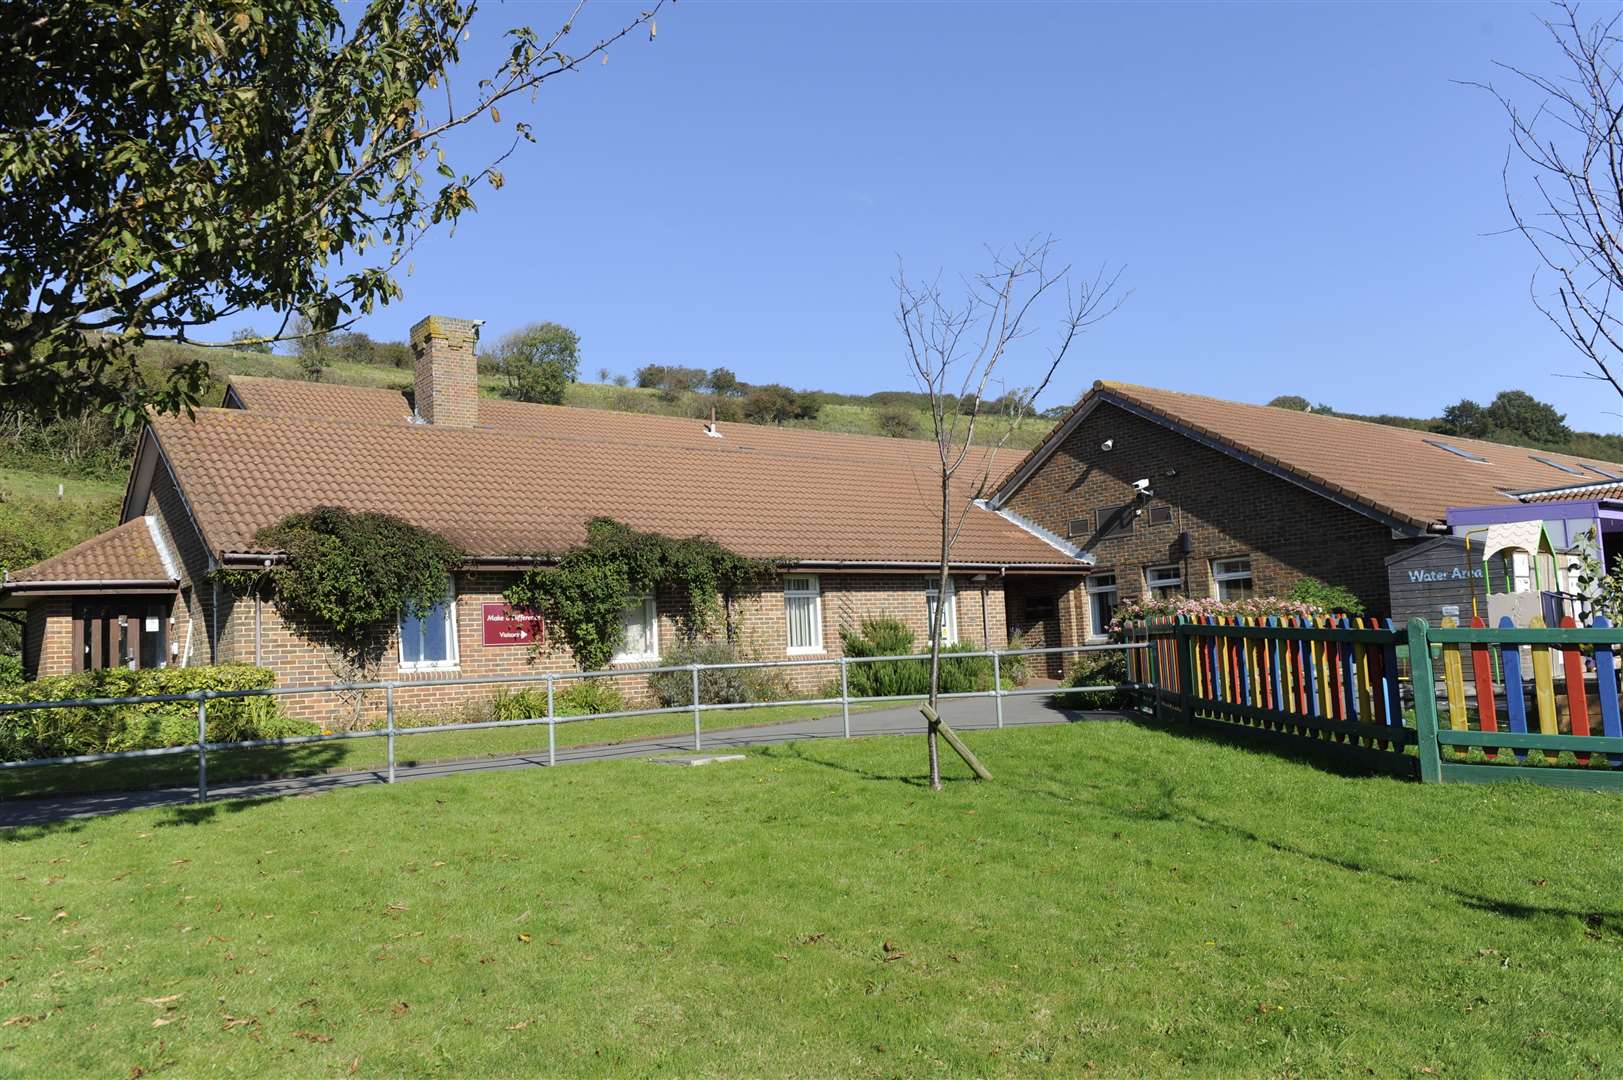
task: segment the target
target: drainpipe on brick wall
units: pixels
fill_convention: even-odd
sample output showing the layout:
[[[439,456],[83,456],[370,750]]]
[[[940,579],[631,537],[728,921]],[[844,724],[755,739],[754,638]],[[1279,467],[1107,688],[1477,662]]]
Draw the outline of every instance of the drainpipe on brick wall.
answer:
[[[210,617],[210,655],[209,662],[213,664],[218,663],[218,615],[220,599],[220,592],[219,583],[216,578],[212,583],[212,599]]]

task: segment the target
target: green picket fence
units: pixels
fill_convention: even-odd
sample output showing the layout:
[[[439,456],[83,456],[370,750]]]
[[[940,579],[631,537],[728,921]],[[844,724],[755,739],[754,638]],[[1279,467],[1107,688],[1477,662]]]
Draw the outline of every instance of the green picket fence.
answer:
[[[1161,717],[1219,732],[1229,730],[1432,783],[1524,781],[1581,788],[1623,790],[1623,732],[1620,728],[1618,648],[1623,647],[1623,631],[1597,618],[1594,628],[1486,625],[1432,627],[1418,618],[1400,630],[1384,619],[1208,618],[1159,620],[1127,629],[1124,638],[1150,645],[1132,654],[1130,680],[1145,688],[1141,704]]]

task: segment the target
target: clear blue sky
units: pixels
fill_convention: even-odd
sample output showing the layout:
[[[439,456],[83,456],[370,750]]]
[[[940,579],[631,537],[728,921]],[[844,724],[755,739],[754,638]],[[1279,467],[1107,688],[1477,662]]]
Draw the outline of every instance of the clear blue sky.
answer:
[[[1258,402],[1289,391],[1348,410],[1433,415],[1448,402],[1516,386],[1555,403],[1579,429],[1618,431],[1620,403],[1588,384],[1555,376],[1582,367],[1527,297],[1533,254],[1507,227],[1500,177],[1507,142],[1504,115],[1487,95],[1453,81],[1495,78],[1494,59],[1552,68],[1551,48],[1533,5],[1396,5],[766,4],[686,0],[660,14],[656,42],[640,37],[524,109],[542,137],[508,163],[506,190],[481,194],[481,210],[419,249],[405,299],[361,326],[375,336],[398,338],[426,312],[488,319],[487,336],[542,318],[568,323],[582,335],[584,373],[662,362],[734,368],[744,380],[857,392],[910,386],[892,314],[894,260],[955,273],[981,266],[984,246],[1052,232],[1077,265],[1124,264],[1131,299],[1073,355],[1046,404],[1074,397],[1101,376]],[[519,21],[548,26],[563,9],[554,4],[487,5],[471,55],[489,57],[498,29]],[[633,9],[597,2],[580,27],[594,35]],[[504,129],[475,130],[476,149],[489,149]],[[1028,361],[1008,372],[1013,383],[1029,379]]]

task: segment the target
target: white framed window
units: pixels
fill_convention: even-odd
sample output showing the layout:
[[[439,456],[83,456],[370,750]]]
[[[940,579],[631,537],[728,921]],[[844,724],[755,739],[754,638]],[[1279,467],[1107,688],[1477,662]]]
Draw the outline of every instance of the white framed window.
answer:
[[[1213,559],[1211,566],[1214,592],[1217,599],[1226,601],[1246,599],[1254,595],[1251,561],[1249,556]]]
[[[819,653],[824,651],[819,579],[816,575],[787,575],[784,579],[784,598],[787,627],[787,651],[792,654]]]
[[[1146,590],[1151,597],[1157,599],[1168,599],[1181,594],[1183,583],[1181,565],[1171,565],[1146,567],[1144,573]]]
[[[942,614],[942,627],[941,644],[946,647],[958,643],[958,633],[955,585],[949,576]],[[938,581],[933,579],[926,586],[926,638],[935,624],[936,608],[939,596]]]
[[[620,663],[657,660],[659,656],[659,627],[656,601],[652,593],[632,600],[622,611],[622,643],[620,649],[612,658],[613,662]]]
[[[1118,590],[1115,573],[1090,574],[1085,581],[1089,604],[1089,637],[1095,640],[1108,637],[1112,617],[1117,605]]]
[[[426,611],[414,613],[402,613],[398,621],[399,641],[399,669],[403,672],[449,670],[459,667],[459,654],[454,583],[448,579],[444,599]]]

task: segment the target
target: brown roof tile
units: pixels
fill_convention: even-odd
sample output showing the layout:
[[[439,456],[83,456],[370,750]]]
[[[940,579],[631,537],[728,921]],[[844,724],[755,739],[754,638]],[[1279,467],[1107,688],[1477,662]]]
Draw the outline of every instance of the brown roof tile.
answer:
[[[1515,502],[1512,492],[1552,487],[1589,478],[1605,480],[1592,466],[1623,476],[1623,465],[1364,421],[1239,402],[1102,380],[1078,403],[1074,414],[1096,398],[1134,407],[1307,480],[1384,515],[1421,526],[1445,520],[1447,508]],[[1009,473],[1012,478],[1025,465],[1050,449],[1064,423]],[[1441,442],[1478,455],[1479,461],[1460,456],[1433,444]]]
[[[934,443],[725,423],[714,438],[695,420],[482,399],[480,427],[459,429],[399,422],[378,391],[262,380],[238,380],[247,409],[200,409],[195,418],[155,417],[152,428],[209,543],[222,553],[256,551],[255,532],[287,515],[323,503],[390,513],[439,532],[477,558],[554,554],[582,542],[587,519],[603,515],[668,535],[706,534],[746,554],[808,562],[929,563],[935,556],[939,528]],[[1079,566],[1071,556],[988,510],[972,509],[953,553],[957,564]],[[326,420],[312,416],[318,396],[345,417],[369,410],[370,419]]]
[[[146,517],[137,517],[52,557],[8,575],[7,584],[21,586],[42,583],[119,581],[155,584],[172,582],[174,578],[167,568],[154,543],[150,525]]]

